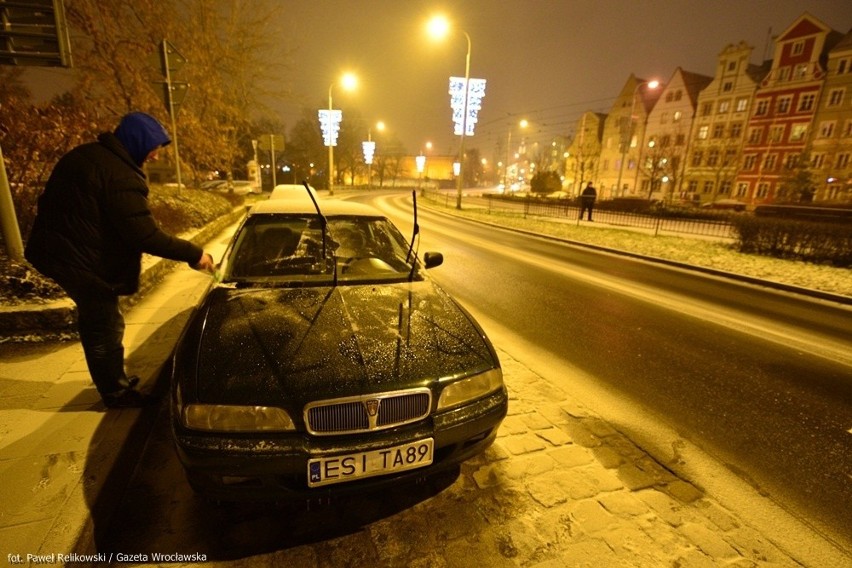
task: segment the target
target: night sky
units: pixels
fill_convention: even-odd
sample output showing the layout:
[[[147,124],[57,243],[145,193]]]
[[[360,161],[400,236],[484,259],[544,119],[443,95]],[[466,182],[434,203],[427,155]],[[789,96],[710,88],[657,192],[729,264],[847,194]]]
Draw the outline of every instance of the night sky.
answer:
[[[607,113],[631,71],[642,78],[668,80],[676,68],[712,76],[718,55],[726,45],[745,41],[754,47],[753,64],[772,56],[769,38],[782,32],[805,11],[841,33],[852,28],[852,4],[847,0],[470,0],[441,3],[423,0],[302,0],[280,2],[280,40],[292,51],[291,74],[282,77],[282,88],[292,92],[292,103],[277,107],[288,129],[301,117],[301,107],[327,107],[328,87],[346,71],[357,73],[360,86],[352,94],[335,85],[334,107],[356,106],[367,122],[383,121],[413,154],[431,140],[434,153],[451,153],[459,141],[452,133],[448,88],[449,75],[463,76],[467,43],[463,33],[458,32],[437,43],[426,35],[425,24],[434,13],[442,13],[471,37],[471,77],[485,78],[488,82],[475,135],[465,145],[480,148],[485,157],[491,154],[498,138],[504,139],[510,126],[525,117],[532,123],[525,133],[532,141],[548,142],[553,136],[570,134],[579,116],[587,110]]]

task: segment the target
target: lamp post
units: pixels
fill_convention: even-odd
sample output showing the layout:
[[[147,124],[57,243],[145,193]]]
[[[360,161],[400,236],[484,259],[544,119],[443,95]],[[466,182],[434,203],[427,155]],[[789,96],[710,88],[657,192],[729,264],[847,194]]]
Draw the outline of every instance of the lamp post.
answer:
[[[368,163],[368,189],[372,189],[372,164],[373,160],[371,159]],[[378,131],[383,131],[385,127],[384,122],[378,121],[375,126]],[[368,127],[368,143],[372,143],[372,136],[371,138],[372,127]]]
[[[469,35],[465,30],[460,30],[465,36],[467,43],[467,48],[465,68],[464,87],[465,91],[464,96],[461,135],[459,150],[459,171],[457,179],[457,189],[456,208],[461,209],[462,188],[464,167],[465,140],[467,127],[468,102],[470,91],[470,64],[472,43]],[[440,16],[436,16],[429,22],[429,30],[432,36],[439,38],[445,36],[449,30],[449,24],[446,19]]]
[[[333,151],[333,144],[329,143],[328,148],[328,173],[329,195],[333,195],[334,170]],[[349,73],[342,75],[341,84],[345,89],[349,90],[355,87],[357,80],[355,76]],[[334,82],[329,86],[328,95],[328,106],[329,114],[333,111],[332,93]]]
[[[637,95],[640,88],[645,85],[652,90],[657,88],[660,83],[656,80],[650,81],[641,81],[636,85],[632,94],[632,101],[631,110],[629,118],[629,123],[627,127],[627,133],[626,140],[622,140],[622,148],[618,179],[616,187],[616,195],[621,196],[623,191],[621,185],[625,161],[628,149],[632,142],[633,134],[634,117]]]
[[[508,170],[510,162],[511,154],[511,147],[512,129],[511,124],[508,131],[507,140],[507,154],[506,163],[504,167],[504,176],[503,183],[504,187],[503,191],[506,192],[508,188],[507,178]],[[521,128],[525,128],[528,126],[528,122],[525,118],[519,121],[518,126]]]

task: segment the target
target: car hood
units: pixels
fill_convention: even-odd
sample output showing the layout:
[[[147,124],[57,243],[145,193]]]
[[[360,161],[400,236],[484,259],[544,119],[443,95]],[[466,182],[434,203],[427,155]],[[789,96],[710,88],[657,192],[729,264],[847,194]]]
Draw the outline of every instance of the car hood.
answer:
[[[196,389],[198,401],[210,403],[247,404],[300,404],[306,401],[429,385],[434,380],[484,371],[498,365],[491,346],[479,327],[442,289],[427,281],[396,284],[235,290],[220,287],[212,290],[203,307],[204,326],[198,349]]]

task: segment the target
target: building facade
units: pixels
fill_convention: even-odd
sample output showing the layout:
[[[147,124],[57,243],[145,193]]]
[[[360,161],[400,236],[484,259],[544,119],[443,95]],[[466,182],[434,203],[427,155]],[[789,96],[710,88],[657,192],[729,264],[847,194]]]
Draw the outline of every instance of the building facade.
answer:
[[[637,184],[640,196],[669,201],[682,198],[690,136],[695,115],[699,94],[712,81],[711,77],[690,72],[677,68],[668,82],[663,88],[659,98],[648,115],[645,139],[641,141]]]
[[[772,68],[756,90],[753,109],[746,126],[746,136],[741,167],[736,179],[735,198],[752,205],[782,201],[801,200],[804,196],[791,195],[788,182],[800,164],[800,160],[807,159],[806,152],[826,75],[825,64],[829,50],[838,42],[842,36],[805,12],[776,39]]]
[[[638,78],[631,74],[605,118],[602,132],[601,149],[598,172],[598,187],[602,198],[633,196],[637,195],[636,186],[640,147],[639,141],[644,139],[648,113],[657,101],[661,91],[660,87],[650,88],[651,81]]]
[[[702,203],[731,198],[735,180],[742,161],[742,150],[748,121],[758,86],[768,72],[771,60],[760,66],[749,63],[754,48],[743,42],[735,45],[729,45],[719,54],[714,79],[698,95],[697,114],[693,124],[689,153],[687,159],[684,197],[689,200]]]
[[[852,30],[836,46],[829,51],[825,81],[814,118],[814,127],[809,138],[808,156],[810,169],[813,173],[814,189],[814,200],[822,202],[852,202]]]

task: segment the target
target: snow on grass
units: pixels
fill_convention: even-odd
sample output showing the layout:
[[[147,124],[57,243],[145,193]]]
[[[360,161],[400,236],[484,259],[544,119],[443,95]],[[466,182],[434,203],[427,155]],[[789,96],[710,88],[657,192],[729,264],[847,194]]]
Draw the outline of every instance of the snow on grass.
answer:
[[[481,209],[470,208],[459,210],[452,209],[453,214],[482,221],[579,242],[713,269],[816,290],[852,297],[852,269],[739,253],[732,242],[689,236],[652,235],[642,231],[620,228],[598,223],[582,223],[578,225],[575,220],[533,217],[525,218],[521,215],[504,212],[488,212]]]

